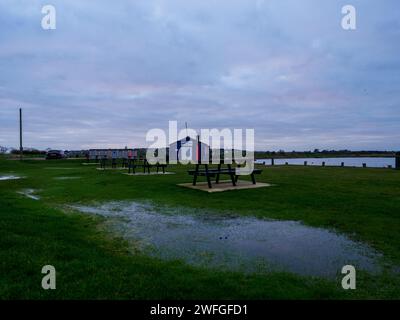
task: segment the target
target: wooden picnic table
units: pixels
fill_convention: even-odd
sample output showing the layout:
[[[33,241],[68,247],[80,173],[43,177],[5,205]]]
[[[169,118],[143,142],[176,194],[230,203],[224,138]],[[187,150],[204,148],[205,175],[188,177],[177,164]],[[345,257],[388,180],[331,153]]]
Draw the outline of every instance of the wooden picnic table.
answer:
[[[167,164],[162,164],[157,162],[155,165],[151,164],[146,160],[148,159],[129,159],[128,164],[128,173],[132,173],[135,174],[136,172],[135,168],[142,167],[143,169],[143,173],[146,173],[146,169],[149,175],[150,173],[150,169],[155,166],[158,174],[160,167],[162,170],[163,174],[165,174],[165,169],[167,166]],[[142,160],[142,163],[138,162]]]
[[[165,175],[165,170],[167,166],[167,164],[163,164],[159,163],[153,165],[148,162],[147,159],[135,159],[129,158],[131,159],[122,158],[121,167],[122,168],[126,168],[128,169],[128,173],[136,173],[136,168],[141,167],[139,168],[143,168],[143,172],[146,173],[146,170],[149,174],[152,167],[156,167],[157,173],[161,170]],[[100,168],[102,169],[106,169],[107,164],[109,160],[111,161],[111,168],[116,169],[118,160],[116,158],[108,159],[110,158],[104,157],[103,156],[100,160]]]
[[[236,186],[239,177],[236,173],[236,168],[233,168],[231,163],[224,163],[222,162],[217,165],[217,168],[209,168],[209,164],[201,163],[195,165],[195,169],[188,171],[189,175],[193,175],[193,185],[195,186],[197,182],[197,178],[200,176],[205,176],[207,180],[208,188],[212,188],[211,180],[212,176],[216,178],[216,183],[218,184],[220,180],[220,175],[224,174],[229,175],[233,186]],[[254,169],[252,173],[250,174],[253,184],[256,184],[255,174],[261,174],[262,170],[258,169]],[[200,166],[204,166],[204,169],[200,169]],[[221,167],[226,164],[226,168]],[[240,164],[236,167],[240,168]]]
[[[111,160],[111,168],[117,168],[117,158],[115,158],[109,159],[105,156],[100,159],[100,167],[101,169],[105,169],[107,165],[107,161],[110,160]],[[122,164],[122,167],[124,167],[124,164]]]

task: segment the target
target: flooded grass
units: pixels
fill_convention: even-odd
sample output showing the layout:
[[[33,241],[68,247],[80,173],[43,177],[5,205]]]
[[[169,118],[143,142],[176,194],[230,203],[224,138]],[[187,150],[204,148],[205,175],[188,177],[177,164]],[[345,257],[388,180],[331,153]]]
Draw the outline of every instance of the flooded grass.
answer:
[[[277,185],[269,188],[210,194],[182,188],[176,184],[192,181],[187,172],[190,166],[170,166],[176,174],[162,178],[158,175],[131,177],[115,171],[100,172],[92,166],[82,166],[82,160],[53,162],[41,161],[0,161],[0,176],[14,175],[25,179],[0,181],[0,205],[3,273],[2,298],[15,298],[106,299],[307,299],[398,299],[400,286],[399,269],[400,262],[399,185],[400,171],[384,169],[359,169],[327,167],[282,166],[264,169],[258,181]],[[44,263],[51,263],[63,277],[58,278],[57,290],[49,292],[40,287],[40,270]],[[344,263],[354,264],[357,269],[357,290],[343,290],[341,286],[342,274],[335,279],[329,278],[339,271]],[[59,211],[67,204],[83,204],[103,216]],[[29,188],[33,188],[42,199],[35,201],[16,193]],[[54,177],[80,176],[81,179],[61,181]],[[117,237],[111,237],[103,231],[105,226],[113,229]],[[311,235],[307,226],[316,226]],[[271,270],[285,270],[293,272],[267,272]],[[57,171],[56,167],[76,169]],[[45,170],[54,164],[54,170]],[[246,272],[229,272],[242,269]],[[292,221],[304,221],[305,225]]]
[[[310,227],[294,221],[283,221],[260,219],[193,209],[155,206],[151,203],[129,202],[111,202],[98,206],[89,206],[73,205],[74,209],[84,212],[108,217],[112,229],[139,245],[139,249],[147,254],[165,259],[182,259],[188,264],[253,273],[276,271],[286,271],[304,275],[333,278],[340,273],[343,266],[349,264],[354,265],[357,269],[374,273],[380,270],[378,260],[381,255],[362,243],[352,241],[345,236],[325,229]]]

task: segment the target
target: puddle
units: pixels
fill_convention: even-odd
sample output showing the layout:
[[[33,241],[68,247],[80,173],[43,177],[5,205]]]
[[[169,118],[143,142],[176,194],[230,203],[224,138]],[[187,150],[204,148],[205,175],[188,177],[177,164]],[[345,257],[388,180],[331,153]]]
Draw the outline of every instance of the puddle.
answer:
[[[365,270],[373,273],[379,271],[378,260],[381,256],[366,245],[351,240],[344,236],[325,229],[309,227],[298,222],[257,219],[253,217],[243,217],[183,208],[156,207],[149,203],[125,202],[112,202],[99,206],[71,206],[79,211],[108,217],[112,229],[138,244],[140,250],[147,254],[165,259],[181,259],[190,264],[247,272],[290,271],[298,274],[325,277],[334,277],[341,272],[343,266],[349,264],[354,265],[357,270]]]
[[[21,177],[13,175],[3,175],[5,176],[0,176],[0,181],[7,180],[14,180],[21,179]]]
[[[81,179],[81,177],[55,177],[52,179],[59,180],[70,180]]]
[[[34,189],[25,189],[23,190],[17,192],[17,193],[25,196],[31,199],[36,200],[40,200],[40,197],[34,194],[35,193],[38,191]]]

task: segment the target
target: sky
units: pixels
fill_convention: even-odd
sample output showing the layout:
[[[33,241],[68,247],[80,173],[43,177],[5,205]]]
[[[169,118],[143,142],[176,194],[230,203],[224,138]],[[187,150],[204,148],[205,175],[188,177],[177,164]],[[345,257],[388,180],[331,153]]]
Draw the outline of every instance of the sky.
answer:
[[[311,150],[315,149],[400,150],[400,8],[398,0],[216,0],[118,0],[45,0],[0,0],[0,146],[18,147],[18,108],[24,108],[24,146],[39,148],[79,149],[147,146],[146,133],[153,128],[168,129],[168,121],[176,120],[181,130],[187,125],[196,130],[204,128],[254,129],[256,150]],[[52,4],[56,10],[56,30],[44,30],[41,25],[43,5]],[[348,4],[356,8],[356,30],[344,30],[341,24],[343,6]]]

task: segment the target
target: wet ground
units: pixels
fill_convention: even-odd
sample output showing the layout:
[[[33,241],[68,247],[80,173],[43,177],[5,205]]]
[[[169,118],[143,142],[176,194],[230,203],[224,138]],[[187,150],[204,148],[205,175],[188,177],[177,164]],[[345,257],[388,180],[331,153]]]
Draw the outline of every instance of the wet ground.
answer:
[[[38,191],[34,189],[24,189],[20,191],[17,192],[20,194],[31,199],[36,200],[40,200],[40,197],[37,195],[34,194]]]
[[[55,177],[52,179],[59,180],[72,180],[81,179],[81,177],[69,176],[65,176],[67,177]]]
[[[354,265],[357,270],[361,269],[374,273],[380,270],[378,260],[381,256],[366,245],[351,240],[344,236],[328,230],[306,226],[298,222],[269,220],[183,208],[174,208],[154,206],[150,203],[124,202],[112,202],[98,206],[73,206],[73,208],[84,212],[108,217],[112,229],[118,232],[128,239],[134,240],[141,250],[147,254],[165,259],[180,259],[189,264],[247,272],[287,271],[303,275],[326,277],[334,277],[341,272],[343,266],[349,264]]]
[[[51,170],[75,170],[78,168],[68,167],[45,167],[42,169]]]
[[[0,175],[0,181],[8,180],[12,180],[21,179],[21,177],[20,176],[12,175]]]

